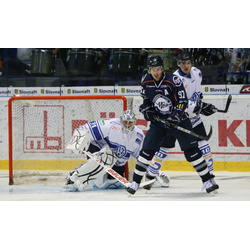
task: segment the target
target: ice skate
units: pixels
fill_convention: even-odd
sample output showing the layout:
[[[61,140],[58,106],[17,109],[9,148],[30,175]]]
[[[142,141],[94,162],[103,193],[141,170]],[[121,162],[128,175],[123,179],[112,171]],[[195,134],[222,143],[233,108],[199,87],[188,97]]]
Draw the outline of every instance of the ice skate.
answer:
[[[78,190],[75,186],[73,181],[72,181],[69,179],[68,179],[66,184],[62,187],[61,191],[68,192],[77,192]]]
[[[212,185],[216,186],[216,189],[219,189],[219,185],[217,184],[216,183],[214,179],[216,177],[212,174],[210,174],[212,178],[210,180],[212,184]]]
[[[139,184],[134,181],[129,185],[128,189],[127,187],[127,192],[133,195],[134,195],[138,188],[139,188]]]
[[[204,183],[202,189],[203,192],[204,188],[208,194],[209,193],[213,192],[214,194],[218,193],[219,186],[215,183],[215,182],[213,178],[205,182]]]
[[[161,171],[160,170],[157,176],[156,175],[156,180],[154,184],[157,186],[162,187],[166,187],[168,188],[170,184],[170,177],[165,173]]]
[[[69,172],[67,179],[67,181],[65,185],[62,189],[62,191],[69,192],[78,192],[78,191],[82,192],[84,188],[84,185],[80,180],[78,176],[78,172],[74,170],[75,171]]]
[[[152,183],[148,185],[143,186],[143,189],[150,190],[152,187],[154,183],[155,182]],[[146,175],[145,180],[146,181],[148,181],[154,179],[155,177],[148,175]]]

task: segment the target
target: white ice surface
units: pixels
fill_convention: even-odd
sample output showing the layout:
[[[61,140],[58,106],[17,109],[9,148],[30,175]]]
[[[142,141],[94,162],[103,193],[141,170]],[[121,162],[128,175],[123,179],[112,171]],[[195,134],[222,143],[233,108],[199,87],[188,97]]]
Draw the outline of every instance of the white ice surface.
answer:
[[[63,250],[83,248],[97,250],[104,249],[116,249],[123,250],[134,249],[153,250],[162,249],[181,250],[185,249],[200,250],[222,249],[231,250],[239,249],[244,250],[249,248],[250,202],[250,173],[216,172],[216,180],[220,187],[218,195],[211,195],[201,191],[202,183],[195,172],[167,172],[171,178],[170,188],[154,188],[147,194],[144,189],[139,189],[134,196],[129,196],[125,190],[96,190],[72,193],[72,192],[61,192],[61,186],[48,185],[44,182],[39,185],[8,185],[8,174],[2,172],[0,175],[1,249],[18,249],[24,246],[26,250],[41,249],[56,249]]]
[[[201,180],[195,172],[175,172],[171,171],[167,172],[171,179],[170,188],[161,188],[155,187],[147,192],[141,188],[132,196],[127,193],[125,189],[119,190],[92,190],[80,192],[62,192],[61,190],[62,186],[49,185],[44,182],[38,185],[8,185],[8,176],[6,172],[2,172],[0,176],[0,200],[3,201],[250,201],[250,173],[246,172],[216,172],[216,181],[220,188],[218,194],[214,195],[208,194],[205,191],[201,192],[202,185]]]

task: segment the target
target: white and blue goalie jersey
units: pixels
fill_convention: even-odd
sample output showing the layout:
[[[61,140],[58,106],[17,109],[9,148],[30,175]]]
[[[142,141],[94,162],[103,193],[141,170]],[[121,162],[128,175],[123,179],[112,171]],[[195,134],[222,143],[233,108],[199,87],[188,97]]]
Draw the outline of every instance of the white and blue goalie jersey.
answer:
[[[144,134],[142,130],[135,126],[129,135],[124,135],[122,131],[122,125],[119,118],[114,118],[116,119],[104,120],[89,122],[80,128],[84,129],[88,131],[91,139],[91,143],[101,149],[108,144],[111,150],[114,151],[118,158],[118,159],[115,165],[118,166],[123,166],[129,159],[131,155],[137,159],[139,155],[140,150],[141,150],[144,138]]]

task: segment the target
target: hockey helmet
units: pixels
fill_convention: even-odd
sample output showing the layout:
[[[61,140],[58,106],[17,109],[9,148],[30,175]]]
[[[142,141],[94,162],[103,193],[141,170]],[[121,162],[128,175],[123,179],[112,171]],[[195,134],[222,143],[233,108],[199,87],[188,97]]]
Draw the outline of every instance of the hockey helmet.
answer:
[[[192,62],[190,63],[194,63],[192,61],[193,59],[191,53],[187,51],[182,51],[177,57],[177,65],[180,66],[181,61],[191,60],[190,61]]]
[[[136,119],[135,114],[132,110],[128,110],[124,111],[121,115],[120,119],[122,126],[122,130],[123,134],[127,135],[131,134],[130,133],[134,128],[136,123]]]
[[[152,67],[163,66],[163,59],[159,56],[151,56],[148,60],[148,67]]]

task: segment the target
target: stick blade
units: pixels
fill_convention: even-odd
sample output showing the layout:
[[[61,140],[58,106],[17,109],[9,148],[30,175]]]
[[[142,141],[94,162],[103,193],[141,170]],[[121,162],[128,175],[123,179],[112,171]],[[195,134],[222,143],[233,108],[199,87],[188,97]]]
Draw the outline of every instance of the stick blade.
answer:
[[[232,99],[232,95],[229,95],[227,101],[226,105],[224,110],[217,109],[217,112],[226,113],[227,113]]]
[[[211,124],[210,126],[210,130],[207,136],[207,141],[211,138],[213,131]]]

